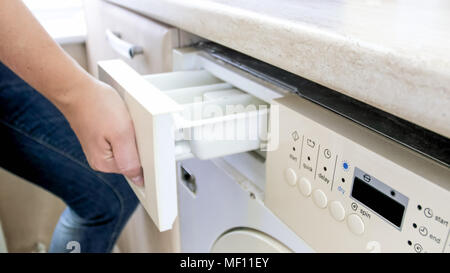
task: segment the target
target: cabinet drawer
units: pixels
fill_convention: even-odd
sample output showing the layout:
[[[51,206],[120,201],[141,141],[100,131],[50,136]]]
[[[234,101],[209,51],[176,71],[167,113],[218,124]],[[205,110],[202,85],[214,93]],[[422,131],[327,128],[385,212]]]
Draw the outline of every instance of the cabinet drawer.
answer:
[[[180,46],[179,30],[175,28],[156,21],[102,0],[84,0],[85,4],[86,22],[88,27],[87,40],[87,49],[89,60],[89,72],[96,76],[98,75],[97,66],[97,62],[103,60],[117,59],[120,58],[140,73],[157,73],[170,71],[172,64],[172,49]]]
[[[121,60],[99,61],[99,78],[112,86],[119,92],[126,104],[134,123],[137,143],[144,172],[145,186],[141,188],[130,184],[150,216],[161,231],[170,229],[177,215],[176,174],[176,160],[192,157],[206,159],[259,149],[266,138],[268,123],[269,104],[264,101],[241,90],[215,76],[209,71],[201,67],[196,70],[190,70],[142,76]]]

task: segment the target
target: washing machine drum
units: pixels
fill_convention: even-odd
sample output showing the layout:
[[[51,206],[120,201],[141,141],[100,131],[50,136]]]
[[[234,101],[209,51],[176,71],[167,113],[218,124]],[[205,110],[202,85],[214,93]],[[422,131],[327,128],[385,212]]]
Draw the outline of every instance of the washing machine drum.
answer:
[[[293,252],[283,244],[277,240],[270,236],[264,233],[257,230],[246,228],[235,228],[224,233],[216,240],[211,249],[211,252],[216,253],[263,253],[280,253]]]

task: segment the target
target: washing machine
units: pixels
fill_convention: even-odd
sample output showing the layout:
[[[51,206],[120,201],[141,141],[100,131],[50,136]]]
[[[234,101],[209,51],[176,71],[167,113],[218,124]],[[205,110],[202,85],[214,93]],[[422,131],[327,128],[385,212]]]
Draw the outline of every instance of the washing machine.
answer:
[[[251,252],[255,253],[268,252],[313,252],[312,248],[307,244],[268,209],[263,203],[264,197],[265,179],[264,154],[250,152],[209,160],[190,159],[178,163],[178,188],[181,248],[181,252]]]

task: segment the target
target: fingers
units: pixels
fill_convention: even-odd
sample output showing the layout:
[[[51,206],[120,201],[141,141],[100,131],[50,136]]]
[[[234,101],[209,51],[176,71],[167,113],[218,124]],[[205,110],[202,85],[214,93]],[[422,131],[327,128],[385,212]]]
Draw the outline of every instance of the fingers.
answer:
[[[111,137],[109,141],[104,138],[99,141],[100,143],[89,148],[89,153],[85,153],[89,164],[93,170],[108,173],[121,173],[138,186],[143,186],[144,184],[143,173],[138,154],[135,140],[134,131],[128,132],[127,132]]]
[[[144,184],[143,172],[140,161],[135,138],[134,129],[131,127],[119,134],[112,137],[110,142],[114,156],[115,162],[119,172],[129,178],[132,182],[138,186],[143,186]]]
[[[83,145],[83,150],[87,158],[88,162],[90,166],[93,170],[108,173],[118,173],[119,171],[114,158],[111,145],[109,143],[106,139],[102,138],[95,142],[96,141],[90,142],[84,146]],[[86,145],[86,150],[84,148]]]

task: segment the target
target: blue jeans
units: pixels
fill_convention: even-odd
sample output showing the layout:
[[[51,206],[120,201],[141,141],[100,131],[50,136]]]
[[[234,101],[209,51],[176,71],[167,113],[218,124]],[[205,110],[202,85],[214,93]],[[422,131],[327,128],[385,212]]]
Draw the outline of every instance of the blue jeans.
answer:
[[[137,206],[138,200],[122,175],[97,172],[90,168],[77,138],[67,121],[54,105],[22,80],[0,62],[0,135],[1,139],[0,166],[19,176],[24,178],[61,198],[66,203],[67,208],[63,213],[54,231],[49,252],[110,252],[127,221]],[[46,212],[42,210],[42,216],[45,217]]]

